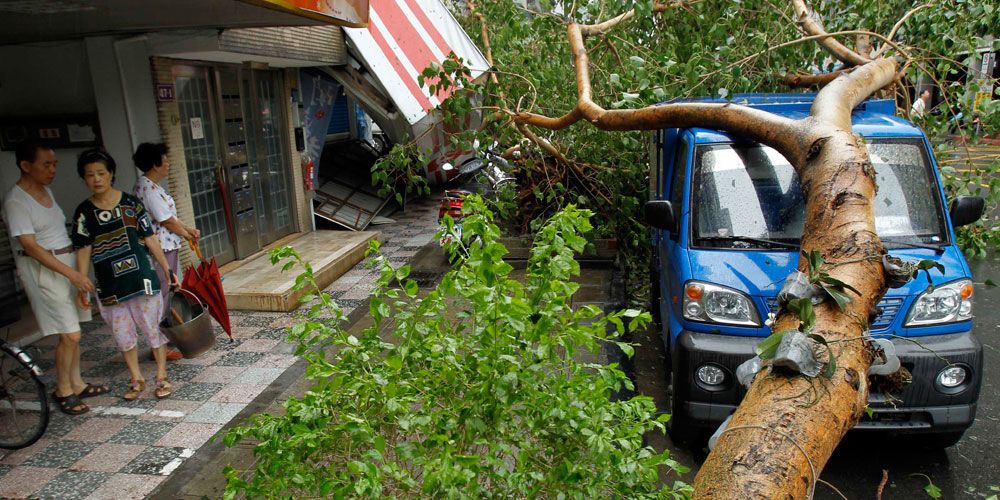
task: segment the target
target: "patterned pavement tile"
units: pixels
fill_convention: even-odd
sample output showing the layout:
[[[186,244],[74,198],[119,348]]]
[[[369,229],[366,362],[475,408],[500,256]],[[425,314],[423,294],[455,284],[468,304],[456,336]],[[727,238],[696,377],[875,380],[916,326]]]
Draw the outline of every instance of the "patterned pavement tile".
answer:
[[[202,406],[203,402],[199,401],[195,401],[181,400],[171,397],[158,402],[156,406],[147,413],[140,416],[140,420],[168,421],[173,422],[179,422],[191,412]]]
[[[19,450],[0,450],[0,463],[15,466],[19,465],[44,449],[56,440],[44,436],[30,446]]]
[[[191,381],[197,383],[227,383],[235,380],[246,368],[242,367],[224,366],[208,366]]]
[[[286,315],[278,318],[273,321],[269,326],[272,328],[286,328],[292,326],[295,322],[294,317]]]
[[[61,469],[24,466],[18,466],[11,470],[0,479],[0,498],[27,498],[37,491],[48,482],[59,475]]]
[[[251,367],[258,368],[286,368],[291,366],[296,362],[298,358],[291,354],[283,354],[269,353],[253,364]]]
[[[251,327],[264,327],[269,326],[272,321],[273,323],[274,317],[261,315],[254,315],[250,316],[247,316],[241,319],[238,326]]]
[[[265,385],[269,384],[279,377],[285,370],[281,368],[258,368],[250,367],[237,378],[233,381],[237,384],[261,384]]]
[[[70,470],[81,470],[113,473],[117,472],[127,465],[147,447],[142,445],[118,444],[114,443],[103,443],[71,466]]]
[[[132,421],[124,419],[118,418],[95,417],[88,420],[78,426],[65,436],[66,440],[95,442],[104,443],[128,425]]]
[[[269,339],[250,339],[244,341],[236,350],[236,352],[267,352],[269,351],[279,344],[280,341]]]
[[[158,475],[114,474],[86,499],[89,500],[136,500],[143,499],[157,487],[167,477]]]
[[[231,352],[235,350],[242,344],[243,340],[241,339],[235,339],[231,340],[227,338],[219,338],[213,350],[218,351],[222,351]]]
[[[95,378],[93,377],[104,378],[127,377],[127,368],[124,362],[113,361],[109,361],[97,365],[91,368],[81,372],[84,379]]]
[[[112,437],[108,442],[123,444],[131,444],[150,445],[155,442],[177,425],[175,422],[161,422],[153,421],[137,420],[132,422]]]
[[[367,284],[359,284],[359,285],[346,292],[340,299],[341,302],[345,300],[345,299],[362,300],[369,298],[372,287]]]
[[[162,447],[166,447],[185,448],[194,450],[202,446],[222,428],[221,424],[182,422],[160,439],[155,445]]]
[[[183,419],[187,422],[210,423],[223,424],[227,423],[235,417],[247,405],[236,403],[207,402]]]
[[[168,379],[172,382],[186,382],[191,380],[197,376],[200,372],[204,370],[204,366],[196,365],[179,364],[169,363],[167,369],[167,373]]]
[[[178,360],[174,364],[181,365],[189,365],[208,366],[213,364],[219,360],[224,353],[213,349],[213,350],[202,354],[195,358]],[[220,340],[217,342],[221,342],[224,340]]]
[[[207,401],[220,390],[224,387],[225,384],[219,383],[201,383],[191,382],[180,385],[175,389],[171,397],[172,399],[196,401]]]
[[[294,355],[296,348],[296,344],[285,342],[280,342],[267,353],[269,354]]]
[[[349,314],[346,311],[355,309],[365,304],[366,300],[364,299],[352,299],[342,298],[337,300],[338,305],[339,305],[345,310],[345,314]]]
[[[45,436],[51,438],[61,438],[72,432],[75,428],[86,423],[90,418],[90,413],[73,416],[65,414],[58,410],[50,411],[50,419],[47,427],[45,431]],[[89,406],[91,403],[89,398],[82,401]],[[57,407],[53,401],[53,408]]]
[[[242,340],[252,338],[263,329],[267,328],[269,327],[257,326],[238,326],[233,326],[233,332],[234,338]],[[228,339],[222,338],[217,340],[217,344],[224,342]]]
[[[264,357],[264,353],[252,352],[230,352],[222,357],[220,360],[215,363],[215,366],[249,366]]]
[[[210,401],[229,403],[240,403],[247,404],[251,402],[262,392],[267,388],[267,384],[229,384],[212,397]]]
[[[103,484],[111,474],[106,472],[74,471],[68,470],[61,473],[34,494],[32,498],[45,499],[85,498]]]
[[[286,328],[266,328],[259,331],[254,335],[253,339],[265,339],[283,341],[287,338],[289,334]]]
[[[81,362],[86,361],[90,361],[99,362],[109,360],[120,355],[120,351],[116,348],[108,347],[92,347],[85,350],[81,350],[81,354],[80,356]]]
[[[60,440],[50,445],[24,462],[23,465],[37,467],[42,467],[65,468],[76,462],[94,449],[97,445],[93,443],[89,443],[76,441]]]
[[[144,450],[120,471],[123,473],[132,474],[139,474],[160,475],[165,467],[179,457],[185,448],[161,447],[153,446]]]

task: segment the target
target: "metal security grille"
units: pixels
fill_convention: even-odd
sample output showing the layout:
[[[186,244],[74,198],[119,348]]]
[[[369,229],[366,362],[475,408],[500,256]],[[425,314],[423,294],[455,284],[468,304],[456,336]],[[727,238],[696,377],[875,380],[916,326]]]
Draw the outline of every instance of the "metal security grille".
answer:
[[[285,151],[286,137],[281,103],[277,96],[276,73],[264,73],[257,80],[257,95],[260,108],[261,132],[265,155],[261,163],[263,168],[260,178],[268,187],[271,222],[269,232],[277,237],[292,232],[291,202],[289,194],[289,174],[286,162],[287,155]]]
[[[200,246],[206,258],[213,256],[221,263],[233,260],[235,256],[226,219],[225,202],[218,180],[219,160],[213,123],[209,86],[206,75],[196,76],[176,76],[175,82],[184,148],[196,226],[201,232]]]

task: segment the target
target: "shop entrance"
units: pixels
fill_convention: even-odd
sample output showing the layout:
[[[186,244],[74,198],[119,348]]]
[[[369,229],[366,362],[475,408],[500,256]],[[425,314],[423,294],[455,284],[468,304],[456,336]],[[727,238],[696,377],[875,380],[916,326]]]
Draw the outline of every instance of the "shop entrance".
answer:
[[[179,66],[174,66],[174,77],[193,207],[197,226],[202,230],[202,250],[222,263],[244,258],[295,230],[295,219],[290,184],[287,118],[281,97],[284,93],[282,73],[276,71],[234,66]]]

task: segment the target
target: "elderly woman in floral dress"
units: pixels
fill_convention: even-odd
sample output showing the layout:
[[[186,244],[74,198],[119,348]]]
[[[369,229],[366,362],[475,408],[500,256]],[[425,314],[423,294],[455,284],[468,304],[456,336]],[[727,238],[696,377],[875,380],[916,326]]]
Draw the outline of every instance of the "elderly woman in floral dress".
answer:
[[[145,380],[139,369],[137,350],[137,328],[143,332],[153,350],[157,367],[155,396],[163,399],[172,393],[171,385],[167,378],[165,345],[167,340],[158,326],[162,311],[161,284],[150,260],[150,254],[168,273],[171,286],[178,286],[176,274],[170,269],[143,204],[135,197],[112,187],[117,165],[111,156],[100,150],[87,150],[80,154],[77,164],[78,173],[93,194],[78,206],[73,217],[72,241],[77,250],[77,269],[86,275],[92,263],[97,281],[98,304],[102,316],[111,327],[114,338],[123,356],[131,376],[131,382],[123,397],[127,400],[136,400],[146,388]],[[81,292],[78,299],[82,306],[89,304],[89,294]]]

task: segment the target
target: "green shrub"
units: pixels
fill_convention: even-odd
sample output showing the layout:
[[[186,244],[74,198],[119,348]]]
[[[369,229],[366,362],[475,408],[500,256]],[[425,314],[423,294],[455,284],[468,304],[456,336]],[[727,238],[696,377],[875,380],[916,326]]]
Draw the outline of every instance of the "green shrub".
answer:
[[[684,483],[664,481],[659,471],[685,472],[682,466],[642,443],[645,432],[664,428],[649,397],[612,401],[612,394],[633,384],[618,367],[581,361],[582,350],[596,354],[605,343],[614,343],[631,356],[632,346],[618,340],[625,330],[646,325],[650,315],[632,309],[605,315],[594,306],[571,307],[571,298],[579,286],[570,280],[580,272],[573,255],[585,246],[584,234],[591,229],[588,211],[568,207],[551,218],[536,237],[523,283],[511,278],[512,267],[503,261],[506,250],[498,241],[499,231],[480,198],[470,196],[462,237],[448,247],[455,264],[433,290],[421,292],[404,265],[397,269],[377,253],[377,243],[369,250],[381,274],[368,306],[374,324],[355,337],[342,328],[343,314],[326,293],[308,298],[319,301],[291,331],[308,363],[307,377],[316,383],[303,397],[287,400],[284,415],[258,414],[226,435],[227,446],[244,439],[256,440],[254,464],[249,472],[227,468],[226,496],[309,497],[540,497],[544,498],[685,497],[690,491]],[[306,266],[297,286],[315,286],[309,266],[289,247],[271,252],[273,262],[289,258],[285,270],[298,262]],[[455,232],[449,218],[446,231]]]

